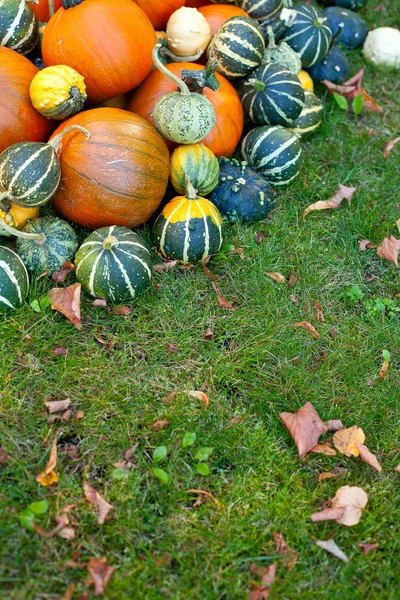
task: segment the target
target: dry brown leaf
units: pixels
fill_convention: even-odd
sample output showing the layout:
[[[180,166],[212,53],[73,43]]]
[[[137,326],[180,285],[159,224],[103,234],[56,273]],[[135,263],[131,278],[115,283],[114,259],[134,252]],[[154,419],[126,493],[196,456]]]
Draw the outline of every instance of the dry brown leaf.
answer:
[[[334,520],[338,521],[338,519],[342,518],[345,513],[345,507],[338,507],[334,508],[330,507],[331,508],[326,508],[318,512],[311,515],[311,520],[314,522],[320,522],[330,520]]]
[[[73,418],[75,420],[80,420],[84,418],[84,412],[82,411],[76,411],[78,412],[74,413]]]
[[[316,302],[314,306],[317,310],[317,320],[320,321],[325,321],[325,319],[323,313],[321,304],[318,302]]]
[[[241,416],[235,416],[237,417],[233,417],[229,422],[230,425],[235,425],[240,423],[243,422],[243,417]]]
[[[394,139],[389,141],[386,145],[384,151],[384,157],[387,161],[388,160],[390,152],[397,143],[400,142],[400,137],[398,137]]]
[[[368,240],[367,239],[363,239],[358,241],[360,251],[364,251],[368,249],[376,248],[376,245]]]
[[[363,444],[356,441],[355,443],[359,451],[360,458],[379,472],[381,472],[382,468],[378,460],[374,454]]]
[[[271,590],[273,584],[276,576],[277,565],[275,562],[267,567],[258,567],[254,562],[251,566],[251,572],[260,577],[261,577],[261,584],[253,587],[248,593],[248,600],[268,600]]]
[[[54,401],[46,402],[45,401],[45,405],[49,414],[58,413],[56,412],[65,411],[70,406],[71,402],[69,398],[67,398],[67,399]]]
[[[153,271],[157,273],[163,273],[169,270],[174,269],[178,262],[177,260],[168,260],[160,264],[157,264],[153,266]]]
[[[260,245],[262,243],[266,236],[265,235],[263,232],[257,232],[255,235],[255,241],[257,245]]]
[[[217,301],[219,306],[228,310],[236,310],[240,307],[235,307],[228,301],[223,297],[219,289],[213,280],[212,285],[212,286],[217,296]]]
[[[289,326],[293,327],[301,327],[305,329],[316,339],[320,339],[320,335],[314,327],[313,325],[306,321],[302,321],[291,325]]]
[[[202,267],[207,278],[213,281],[215,281],[219,279],[219,277],[212,273],[207,267],[205,262],[202,262]]]
[[[289,285],[292,287],[294,287],[298,281],[298,277],[293,274],[291,274],[289,278]]]
[[[95,589],[95,595],[102,595],[105,590],[109,580],[115,568],[107,565],[107,558],[93,558],[89,560],[87,565],[87,569],[89,573],[89,585],[93,584]]]
[[[77,283],[65,288],[54,288],[50,290],[49,295],[51,302],[51,306],[52,310],[56,310],[65,316],[69,320],[71,321],[78,330],[82,329],[80,310],[80,301],[81,283]]]
[[[284,412],[279,415],[281,420],[294,440],[298,450],[301,459],[318,443],[319,437],[328,430],[311,403],[307,402],[304,406],[299,409],[296,413],[290,413]]]
[[[274,531],[273,535],[276,543],[277,549],[277,553],[281,556],[285,558],[284,562],[284,566],[286,566],[290,571],[296,565],[298,557],[298,553],[291,548],[289,546],[286,542],[282,534]]]
[[[317,541],[316,544],[320,547],[341,560],[347,564],[349,563],[349,559],[345,553],[340,549],[334,541],[335,540],[329,540],[325,541]]]
[[[312,448],[311,447],[310,452],[316,453],[320,453],[328,456],[332,456],[336,455],[336,452],[330,445],[326,444],[317,444]]]
[[[275,281],[279,283],[281,283],[285,282],[285,277],[281,274],[278,272],[264,272],[264,276],[265,275],[271,278]]]
[[[124,456],[127,461],[128,461],[132,458],[136,451],[139,446],[139,442],[136,442],[133,446],[126,451],[125,450]]]
[[[43,486],[48,486],[52,485],[58,481],[58,477],[54,470],[57,464],[57,436],[55,436],[51,449],[48,462],[44,471],[37,475],[36,480],[39,483]]]
[[[129,316],[130,315],[132,311],[129,307],[124,305],[119,305],[121,306],[114,307],[112,311],[113,315],[114,314],[125,316]]]
[[[360,452],[356,444],[356,442],[363,444],[365,440],[365,435],[362,429],[356,426],[351,427],[346,429],[342,429],[336,432],[333,436],[333,443],[337,450],[348,457],[353,456],[359,456]]]
[[[340,206],[341,202],[345,199],[350,203],[352,196],[357,189],[354,187],[349,187],[339,184],[339,185],[333,196],[329,199],[324,201],[319,201],[308,206],[303,213],[302,217],[304,221],[304,217],[310,212],[329,209],[336,209]]]
[[[4,464],[9,460],[10,456],[9,454],[4,448],[0,447],[0,464]]]
[[[377,543],[357,543],[356,545],[358,546],[363,554],[366,555],[373,550],[379,547],[379,544]]]
[[[178,351],[178,347],[176,345],[169,342],[168,341],[165,345],[166,349],[170,352],[174,352]]]
[[[85,495],[87,500],[92,504],[97,506],[99,510],[98,519],[98,524],[102,525],[105,521],[108,514],[114,507],[110,504],[94,489],[84,480],[83,486]]]
[[[397,472],[400,472],[400,464],[399,464],[393,469]]]
[[[75,505],[68,505],[62,509],[56,516],[55,519],[60,529],[57,532],[57,536],[70,541],[75,538],[76,533],[73,527],[68,527],[71,523],[70,515],[69,514],[74,507],[75,509]]]
[[[74,583],[70,583],[72,584],[69,584],[67,589],[63,595],[63,596],[58,599],[59,600],[72,600],[74,592],[76,586]]]
[[[52,349],[53,353],[57,356],[67,356],[68,354],[68,350],[65,348],[61,346],[57,346]]]
[[[293,294],[292,293],[289,297],[290,300],[294,303],[298,303],[298,298]]]
[[[364,66],[358,73],[342,84],[338,85],[328,81],[329,80],[323,80],[322,82],[327,88],[330,93],[336,92],[345,97],[348,101],[362,94],[364,101],[363,108],[369,111],[374,111],[383,112],[383,110],[365,91],[362,87],[362,81],[365,69]]]
[[[334,478],[338,477],[342,475],[342,473],[326,472],[324,472],[319,475],[318,480],[320,483],[325,480],[327,479]]]
[[[389,361],[385,360],[387,361],[384,361],[381,368],[379,372],[379,378],[384,379],[386,378],[388,369],[389,367]]]
[[[334,498],[331,501],[331,508],[327,508],[311,515],[311,521],[316,522],[330,520],[334,520],[339,523],[348,526],[357,525],[361,518],[363,510],[368,502],[368,496],[363,489],[355,486],[342,486],[337,491]]]
[[[332,419],[334,420],[329,420],[325,422],[325,424],[327,428],[328,431],[338,431],[344,429],[346,429],[345,428],[341,421],[336,419]]]
[[[58,284],[59,283],[64,282],[68,275],[75,270],[75,267],[73,263],[68,261],[69,262],[64,262],[64,263],[59,271],[55,271],[52,275],[52,279]]]
[[[163,403],[168,405],[173,403],[177,396],[177,392],[175,391],[173,391],[162,399],[162,401]]]
[[[169,421],[165,419],[161,420],[159,420],[154,422],[152,425],[152,431],[156,432],[167,427],[169,425]]]
[[[377,254],[380,258],[389,260],[394,263],[397,268],[398,266],[398,256],[400,249],[400,240],[397,239],[391,235],[385,238],[377,248]]]
[[[221,508],[221,503],[210,493],[206,491],[199,489],[191,489],[186,491],[186,493],[194,494],[192,493],[203,495],[209,498],[216,504],[219,509]]]
[[[107,307],[107,303],[106,299],[102,298],[97,298],[92,302],[92,306],[96,307],[100,307],[104,308]]]
[[[205,332],[203,337],[205,340],[209,340],[213,338],[213,332],[211,328],[208,328]]]
[[[204,404],[207,409],[209,405],[209,399],[207,395],[203,392],[201,391],[190,390],[186,393],[191,397],[199,400]]]

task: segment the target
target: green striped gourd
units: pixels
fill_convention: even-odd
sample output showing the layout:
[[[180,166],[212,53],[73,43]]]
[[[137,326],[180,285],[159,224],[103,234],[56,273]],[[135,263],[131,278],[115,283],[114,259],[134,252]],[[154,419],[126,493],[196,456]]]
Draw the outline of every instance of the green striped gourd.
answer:
[[[289,126],[300,114],[304,106],[304,89],[297,75],[278,64],[271,63],[257,68],[245,82],[242,89],[242,103],[245,111],[252,121],[260,125],[268,125],[266,124]]]
[[[73,229],[67,222],[52,216],[47,216],[32,219],[21,231],[13,233],[17,236],[16,247],[16,251],[23,261],[29,272],[39,274],[47,271],[49,275],[56,271],[60,270],[64,262],[72,261],[74,257],[79,245],[77,237]]]
[[[283,35],[281,39],[287,43],[300,55],[303,67],[309,67],[322,60],[327,53],[332,39],[332,32],[326,17],[321,15],[313,6],[298,5],[292,9],[295,14],[294,22],[285,28]]]
[[[150,283],[152,275],[152,263],[150,253],[139,235],[125,227],[117,226],[99,228],[88,236],[79,249],[75,257],[76,273],[77,280],[81,283],[84,290],[94,297],[105,298],[108,302],[117,303],[135,298],[147,288]]]
[[[24,207],[32,207],[44,204],[53,196],[57,189],[61,178],[61,168],[57,153],[63,136],[73,129],[78,130],[89,137],[89,132],[80,126],[72,125],[56,136],[49,143],[31,142],[23,142],[15,144],[4,150],[0,157],[0,200],[8,199],[17,205]]]
[[[4,246],[0,246],[0,311],[4,311],[20,307],[23,303],[27,295],[29,287],[29,280],[26,268],[19,256],[12,250]]]
[[[158,99],[151,115],[156,128],[163,137],[180,144],[193,144],[198,142],[206,136],[214,127],[216,120],[214,107],[206,97],[199,93],[192,93],[184,82],[167,69],[161,62],[158,54],[161,44],[157,44],[153,50],[153,60],[156,66],[163,74],[176,83],[181,92],[171,92]]]
[[[280,126],[271,127],[261,126],[250,131],[243,140],[241,150],[243,157],[254,169],[258,171],[274,186],[281,186],[286,185],[292,181],[299,173],[302,160],[302,149],[297,135]]]
[[[265,47],[265,43],[262,31],[257,22],[249,17],[232,17],[225,22],[218,30],[210,44],[208,50],[208,54],[209,58],[216,58],[218,65],[217,70],[228,78],[237,78],[245,76],[255,68],[261,64]]]
[[[321,125],[323,113],[323,105],[317,96],[313,93],[306,90],[305,93],[305,102],[304,107],[300,115],[292,124],[288,130],[303,137],[305,137],[313,132]]]
[[[35,16],[32,10],[27,3],[27,0],[0,0],[0,45],[7,47],[16,51],[21,54],[28,54],[34,47],[38,39],[38,24]]]
[[[220,248],[223,240],[222,227],[222,218],[218,210],[209,200],[199,197],[189,180],[186,184],[187,192],[185,196],[178,196],[168,203],[155,221],[153,229],[153,239],[156,246],[164,258],[179,261],[185,264],[190,264],[202,261],[211,254],[215,254]]]
[[[270,25],[267,27],[268,45],[264,52],[263,61],[264,64],[276,63],[286,68],[290,71],[297,75],[300,72],[302,65],[300,56],[285,42],[276,43],[274,32],[272,27]]]
[[[249,16],[253,18],[261,21],[267,19],[277,18],[284,6],[284,0],[240,0],[239,5]]]
[[[207,196],[216,186],[218,182],[219,170],[219,163],[217,158],[210,149],[203,144],[182,145],[175,149],[171,156],[170,163],[170,172],[171,182],[176,192],[181,194],[185,194],[186,188],[186,177],[189,177],[193,186],[197,191],[200,196]]]

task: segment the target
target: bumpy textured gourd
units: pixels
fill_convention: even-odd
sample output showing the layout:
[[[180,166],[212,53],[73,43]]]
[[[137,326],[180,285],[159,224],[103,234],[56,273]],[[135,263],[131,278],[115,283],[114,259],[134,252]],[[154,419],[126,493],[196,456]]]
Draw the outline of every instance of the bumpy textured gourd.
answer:
[[[308,71],[314,81],[322,81],[326,79],[331,82],[337,84],[346,81],[350,76],[350,63],[345,53],[338,46],[332,46],[323,60],[309,68]]]
[[[323,114],[323,104],[314,93],[307,91],[305,93],[305,102],[303,110],[299,116],[287,130],[304,137],[306,137],[312,133],[321,125]]]
[[[280,42],[277,46],[272,26],[269,25],[267,29],[268,41],[268,45],[264,52],[263,58],[262,62],[266,64],[273,63],[277,63],[288,69],[290,71],[297,75],[300,71],[302,66],[301,59],[297,52],[290,47],[286,42]]]
[[[98,229],[88,236],[79,249],[75,257],[76,273],[77,280],[81,283],[84,290],[94,297],[106,298],[110,302],[116,303],[135,298],[147,288],[152,278],[152,263],[150,253],[140,236],[125,227],[112,226]]]
[[[363,48],[363,54],[365,59],[369,62],[375,65],[382,65],[400,68],[400,31],[392,27],[380,27],[369,32],[365,41]]]
[[[32,207],[41,205],[47,202],[55,193],[59,184],[61,176],[61,168],[57,154],[59,150],[62,138],[73,129],[81,132],[90,137],[89,132],[81,126],[71,125],[47,143],[33,142],[23,142],[15,144],[6,149],[0,156],[0,201],[7,199],[22,207]]]
[[[332,6],[325,9],[324,14],[328,21],[330,26],[335,44],[339,44],[348,49],[353,49],[361,46],[364,42],[368,33],[368,27],[365,21],[355,12],[335,6]]]
[[[196,143],[205,137],[214,127],[216,120],[215,111],[210,101],[203,95],[196,93],[191,93],[186,84],[167,69],[159,59],[158,52],[161,46],[157,44],[153,50],[153,59],[156,66],[166,77],[175,82],[181,91],[167,94],[161,97],[157,102],[151,115],[156,128],[163,137],[180,144],[191,144]]]
[[[244,82],[242,89],[242,101],[245,112],[252,121],[260,125],[276,125],[289,126],[300,114],[304,106],[304,88],[295,74],[278,64],[270,63],[259,67],[251,73],[250,77]]]
[[[6,311],[12,309],[18,308],[23,304],[24,300],[27,295],[29,287],[29,278],[26,268],[18,255],[8,247],[0,246],[0,311]]]
[[[79,244],[76,234],[72,228],[67,222],[55,217],[49,216],[34,218],[28,223],[21,232],[13,234],[17,236],[16,247],[17,252],[30,272],[38,274],[47,271],[49,275],[56,271],[60,270],[64,262],[72,261]]]
[[[7,47],[21,54],[28,54],[34,47],[38,39],[38,24],[35,15],[26,0],[2,0],[0,8],[0,45]]]
[[[62,120],[82,110],[84,104],[87,97],[84,79],[76,70],[66,65],[55,65],[43,69],[36,74],[31,83],[29,91],[31,100],[34,108],[43,115],[51,119]]]
[[[190,145],[182,145],[175,149],[171,156],[170,163],[170,174],[171,182],[176,192],[181,194],[185,194],[186,188],[186,177],[189,177],[192,184],[200,196],[206,196],[214,189],[218,182],[218,178],[220,169],[218,160],[211,150],[201,143]]]
[[[283,35],[281,39],[287,43],[300,55],[302,62],[302,66],[306,68],[322,60],[327,53],[332,39],[332,32],[327,18],[319,13],[315,8],[310,6],[301,5],[293,8],[290,12],[295,14],[294,22],[285,27]]]
[[[257,222],[266,218],[273,206],[274,191],[267,180],[248,165],[245,161],[240,162],[237,160],[220,157],[220,174],[218,184],[208,198],[218,209],[223,217],[230,222]]]
[[[179,261],[185,264],[190,264],[202,261],[211,254],[215,254],[220,248],[223,240],[222,225],[222,218],[216,207],[208,200],[197,195],[195,190],[187,177],[186,186],[187,191],[185,196],[179,196],[175,198],[164,207],[162,212],[155,221],[153,229],[153,239],[156,246],[165,258]]]
[[[210,26],[204,16],[194,8],[187,7],[183,6],[174,12],[169,19],[166,28],[167,39],[169,48],[178,56],[186,56],[195,54],[200,49],[203,53],[211,41],[212,35]]]

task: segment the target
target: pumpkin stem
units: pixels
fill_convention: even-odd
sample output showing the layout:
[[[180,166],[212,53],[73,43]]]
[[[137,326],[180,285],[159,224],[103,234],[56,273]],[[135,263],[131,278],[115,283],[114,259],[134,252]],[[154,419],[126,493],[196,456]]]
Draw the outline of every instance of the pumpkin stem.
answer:
[[[266,86],[265,85],[262,81],[252,78],[248,80],[248,83],[258,92],[262,92],[264,91]]]
[[[313,21],[314,25],[318,28],[322,27],[323,23],[328,19],[325,17],[318,17]]]
[[[165,57],[167,57],[173,59],[173,62],[194,62],[198,60],[201,56],[203,54],[203,50],[199,49],[195,55],[187,56],[179,56],[175,54],[168,48],[161,45],[160,54]]]
[[[198,199],[197,191],[192,184],[189,176],[186,175],[185,178],[186,198],[190,200],[194,200]]]
[[[5,206],[10,203],[9,196],[9,191],[6,191],[0,194],[0,204],[1,206]],[[5,200],[5,203],[2,201]]]
[[[178,86],[180,90],[182,95],[190,95],[191,93],[189,89],[185,83],[181,79],[176,76],[163,65],[159,57],[159,51],[161,47],[162,49],[162,44],[156,44],[153,49],[152,55],[153,61],[156,67],[167,77],[174,82]]]
[[[48,142],[54,149],[58,153],[60,149],[61,143],[62,138],[68,133],[73,130],[78,130],[85,134],[87,140],[92,136],[89,131],[83,127],[78,125],[70,125],[65,129],[54,137],[53,139]]]
[[[117,244],[118,243],[118,239],[114,236],[109,236],[103,239],[103,249],[106,250],[111,250],[113,246]]]
[[[66,9],[74,7],[80,4],[84,0],[62,0],[62,6],[66,11]]]
[[[273,49],[277,48],[277,43],[276,45],[275,36],[272,28],[269,24],[267,27],[268,43],[268,48],[273,48]]]
[[[181,75],[183,81],[187,84],[190,91],[196,93],[202,94],[205,86],[214,91],[219,90],[220,84],[215,74],[218,64],[217,60],[214,58],[210,58],[203,69],[199,71],[195,71],[184,69],[182,70]]]
[[[23,239],[34,240],[40,245],[41,245],[46,241],[46,237],[44,233],[27,233],[16,229],[7,224],[4,220],[0,218],[0,230],[3,229],[11,235],[17,237],[19,237]]]

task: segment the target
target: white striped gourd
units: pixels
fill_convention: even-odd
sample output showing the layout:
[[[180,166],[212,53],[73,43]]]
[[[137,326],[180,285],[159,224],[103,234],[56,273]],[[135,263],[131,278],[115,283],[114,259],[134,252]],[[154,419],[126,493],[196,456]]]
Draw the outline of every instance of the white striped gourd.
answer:
[[[228,78],[237,78],[245,76],[255,68],[261,64],[265,47],[264,37],[261,29],[256,21],[248,17],[239,17],[229,18],[218,30],[210,44],[208,50],[208,57],[217,59],[218,65],[217,70]]]
[[[33,207],[46,203],[55,193],[59,184],[61,176],[61,169],[57,153],[63,136],[73,129],[77,129],[89,137],[89,132],[80,126],[74,125],[67,128],[48,143],[32,142],[23,142],[15,144],[4,150],[0,157],[0,200],[7,199],[22,207]]]
[[[276,18],[284,6],[284,0],[241,0],[239,3],[240,7],[247,12],[248,15],[254,19],[260,20]]]
[[[11,309],[18,308],[22,305],[29,289],[29,280],[27,271],[22,261],[18,255],[10,249],[0,245],[0,311],[6,311]]]
[[[112,226],[98,229],[89,235],[82,244],[75,256],[76,278],[81,283],[84,290],[94,297],[105,298],[108,302],[116,303],[134,299],[147,288],[150,283],[152,275],[152,263],[150,253],[139,235],[125,227]]]
[[[298,174],[301,166],[302,158],[302,152],[300,143],[297,135],[280,126],[271,127],[261,126],[250,131],[243,140],[241,149],[243,157],[254,169],[258,171],[274,186],[281,186],[286,185],[292,181]]]
[[[38,39],[38,24],[35,16],[32,10],[27,3],[27,0],[0,0],[0,45],[7,47],[16,51],[21,54],[28,54],[34,47]]]
[[[257,68],[243,85],[242,103],[245,111],[252,121],[260,125],[268,125],[266,124],[289,126],[300,114],[304,106],[304,89],[296,75],[280,65],[271,63]]]
[[[187,180],[186,187],[187,191],[185,196],[178,196],[168,203],[155,221],[153,229],[153,241],[165,259],[178,260],[186,265],[202,261],[211,254],[215,254],[220,248],[223,240],[222,227],[222,217],[214,205],[208,200],[198,196],[191,183]]]
[[[326,17],[321,15],[314,7],[302,5],[298,5],[292,9],[295,14],[294,22],[285,28],[283,35],[281,39],[290,45],[301,57],[303,67],[308,67],[322,60],[327,53],[332,39],[332,32]]]
[[[305,91],[305,102],[303,110],[299,116],[288,129],[292,132],[301,136],[305,137],[313,132],[321,125],[323,113],[323,105],[317,96],[313,93],[309,91]]]

